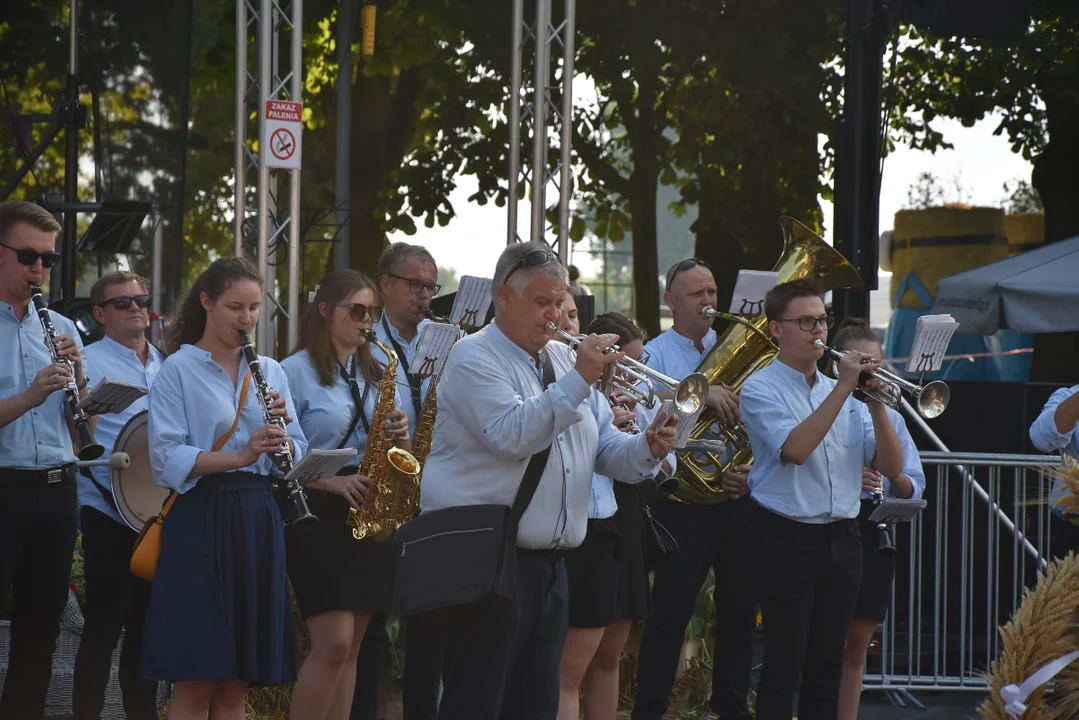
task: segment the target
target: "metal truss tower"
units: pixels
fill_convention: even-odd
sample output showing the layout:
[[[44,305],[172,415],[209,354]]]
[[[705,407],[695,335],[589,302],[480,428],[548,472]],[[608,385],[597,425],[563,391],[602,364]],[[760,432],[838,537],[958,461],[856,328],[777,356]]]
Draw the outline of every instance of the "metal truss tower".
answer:
[[[508,120],[510,129],[509,162],[508,243],[523,241],[518,229],[517,197],[519,185],[526,185],[531,202],[530,240],[546,242],[554,247],[564,263],[568,261],[569,225],[569,203],[571,191],[572,87],[575,53],[575,0],[563,0],[566,15],[556,27],[552,20],[552,0],[535,0],[537,14],[531,25],[524,19],[524,0],[513,0],[513,49]],[[546,193],[549,184],[558,194],[558,214],[557,237],[546,237]],[[522,93],[522,69],[526,45],[531,45],[534,51],[533,90]],[[521,162],[522,110],[525,124],[532,129],[532,155],[530,169]],[[552,166],[550,160],[554,155],[551,140],[557,130],[557,163]],[[562,52],[561,68],[557,67],[557,56],[551,51],[556,45]],[[555,103],[554,92],[560,96],[560,103]]]
[[[302,53],[302,0],[236,0],[236,17],[234,175],[234,253],[244,254],[245,230],[254,235],[257,252],[257,267],[265,282],[265,293],[255,338],[260,354],[277,357],[275,322],[277,313],[283,313],[287,319],[286,353],[294,347],[297,339],[299,318],[300,224],[300,170],[275,170],[267,167],[262,158],[263,149],[267,147],[265,108],[268,100],[302,101],[303,74]],[[281,243],[285,244],[287,259],[286,307],[279,302],[276,284],[276,263],[270,264],[271,253],[277,255]],[[282,28],[288,29],[289,53],[288,73],[282,77],[279,73],[279,36]],[[255,176],[256,204],[252,215],[248,206],[247,180],[249,171]],[[278,187],[281,177],[286,177],[288,188],[287,213],[280,212]],[[248,46],[252,37],[257,49],[257,67],[254,73],[248,71]],[[252,112],[257,114],[257,138],[249,138],[248,127]],[[258,152],[253,151],[256,140]]]

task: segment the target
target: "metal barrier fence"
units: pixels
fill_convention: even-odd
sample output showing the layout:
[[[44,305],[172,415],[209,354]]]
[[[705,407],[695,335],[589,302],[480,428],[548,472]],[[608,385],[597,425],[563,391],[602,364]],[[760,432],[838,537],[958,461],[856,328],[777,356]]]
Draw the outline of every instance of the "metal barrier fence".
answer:
[[[1035,586],[1038,574],[1053,556],[1050,535],[1050,479],[1045,471],[1064,464],[1060,456],[925,452],[920,454],[926,474],[928,507],[912,521],[896,526],[896,576],[890,608],[882,628],[879,651],[868,654],[863,688],[886,691],[895,703],[920,705],[910,694],[910,690],[984,691],[987,687],[984,677],[1000,650],[998,628],[1007,622],[1020,603],[1025,588]]]

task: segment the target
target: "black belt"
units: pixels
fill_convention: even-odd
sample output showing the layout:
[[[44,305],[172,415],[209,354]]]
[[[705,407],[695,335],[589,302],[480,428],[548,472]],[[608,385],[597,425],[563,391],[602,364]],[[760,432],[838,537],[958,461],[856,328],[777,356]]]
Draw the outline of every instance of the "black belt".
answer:
[[[858,528],[858,518],[841,519],[825,523],[808,523],[788,518],[773,511],[755,502],[758,513],[758,522],[776,527],[782,527],[793,531],[803,537],[829,535],[833,535],[845,532],[851,533]]]
[[[541,558],[545,558],[553,565],[562,559],[566,555],[566,550],[561,548],[555,549],[531,549],[518,547],[517,552],[526,556]]]
[[[0,478],[21,482],[41,482],[49,484],[59,482],[65,479],[74,480],[75,476],[75,466],[73,463],[54,468],[41,470],[35,470],[12,468],[0,468]]]

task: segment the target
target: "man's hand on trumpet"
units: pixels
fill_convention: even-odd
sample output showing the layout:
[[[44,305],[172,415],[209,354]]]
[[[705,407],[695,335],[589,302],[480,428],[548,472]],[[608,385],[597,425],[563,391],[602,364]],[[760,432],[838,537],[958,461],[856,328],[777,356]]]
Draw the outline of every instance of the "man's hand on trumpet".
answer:
[[[625,355],[621,352],[605,352],[618,341],[618,336],[614,334],[603,334],[601,335],[591,335],[584,339],[576,348],[576,369],[589,386],[594,385],[608,371],[608,367],[620,361]]]

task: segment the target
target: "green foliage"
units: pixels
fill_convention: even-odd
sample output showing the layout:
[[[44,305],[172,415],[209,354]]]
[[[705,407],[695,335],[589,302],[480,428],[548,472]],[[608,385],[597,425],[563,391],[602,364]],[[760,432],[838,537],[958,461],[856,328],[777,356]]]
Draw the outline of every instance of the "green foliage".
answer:
[[[963,185],[960,175],[955,175],[947,186],[929,171],[922,171],[916,181],[908,187],[905,209],[923,209],[948,205],[965,205],[971,202],[971,192]]]
[[[1000,203],[1009,214],[1033,213],[1045,211],[1039,194],[1027,181],[1020,179],[1014,179],[1003,184],[1003,189],[1007,195]]]

